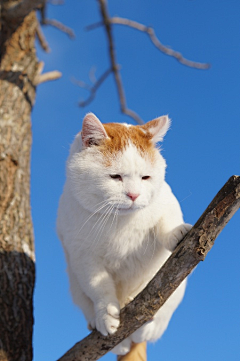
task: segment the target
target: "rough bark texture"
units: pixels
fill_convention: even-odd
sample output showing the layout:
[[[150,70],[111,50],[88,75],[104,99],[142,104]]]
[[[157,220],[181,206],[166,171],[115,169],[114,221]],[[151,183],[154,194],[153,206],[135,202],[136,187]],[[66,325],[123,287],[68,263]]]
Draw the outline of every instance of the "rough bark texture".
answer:
[[[105,337],[95,330],[83,340],[79,342],[57,361],[93,361],[98,359],[127,337],[142,325],[151,319],[151,318],[180,284],[196,266],[199,262],[204,260],[207,254],[213,245],[216,238],[227,223],[240,206],[240,176],[232,176],[216,196],[203,214],[191,230],[178,245],[173,253],[156,275],[139,295],[120,312],[121,323],[116,333],[110,336]]]
[[[10,20],[7,16],[7,8],[2,9],[1,28],[0,51],[1,60],[0,65],[0,361],[32,361],[32,338],[33,312],[32,299],[35,276],[34,246],[30,204],[30,155],[32,138],[31,131],[31,121],[30,116],[35,97],[34,79],[37,73],[38,65],[35,52],[34,42],[37,23],[35,13],[31,12],[23,19]],[[1,5],[8,7],[11,2],[4,0]]]

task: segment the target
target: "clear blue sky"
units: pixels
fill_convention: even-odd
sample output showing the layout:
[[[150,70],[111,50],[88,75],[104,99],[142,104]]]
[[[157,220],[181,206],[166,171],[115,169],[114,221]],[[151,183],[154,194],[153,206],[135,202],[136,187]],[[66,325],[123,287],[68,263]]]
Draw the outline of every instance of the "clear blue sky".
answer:
[[[154,0],[150,1],[136,0],[110,0],[110,14],[129,18],[154,27],[157,35],[163,44],[170,46],[192,60],[211,63],[211,69],[206,71],[196,70],[182,66],[174,59],[160,53],[150,42],[146,35],[131,29],[118,26],[114,30],[116,50],[129,108],[134,110],[146,121],[167,113],[172,118],[172,126],[163,143],[163,153],[168,165],[166,177],[181,204],[186,222],[194,224],[218,191],[231,175],[240,173],[240,0],[225,1],[221,0]],[[128,118],[120,114],[116,88],[111,75],[100,89],[93,103],[83,110],[76,104],[88,94],[71,82],[72,77],[89,82],[89,71],[94,65],[97,78],[109,67],[106,39],[102,28],[89,32],[83,31],[86,25],[99,21],[99,12],[96,0],[81,1],[67,1],[61,6],[48,6],[48,17],[56,19],[73,28],[77,39],[71,40],[64,34],[50,27],[43,28],[52,52],[46,55],[38,46],[38,58],[45,62],[45,71],[58,70],[64,74],[60,80],[40,85],[37,90],[37,98],[32,117],[33,133],[31,202],[35,234],[37,266],[35,300],[34,361],[54,361],[88,333],[85,321],[81,313],[72,303],[69,291],[64,255],[55,231],[55,226],[58,201],[65,179],[65,164],[69,148],[74,136],[81,128],[82,120],[86,112],[93,111],[104,122],[133,122]],[[184,300],[175,314],[168,329],[160,341],[148,347],[148,359],[156,361],[216,361],[240,361],[240,210],[224,229],[204,262],[200,264],[190,277]],[[116,360],[112,353],[101,358],[106,361]]]

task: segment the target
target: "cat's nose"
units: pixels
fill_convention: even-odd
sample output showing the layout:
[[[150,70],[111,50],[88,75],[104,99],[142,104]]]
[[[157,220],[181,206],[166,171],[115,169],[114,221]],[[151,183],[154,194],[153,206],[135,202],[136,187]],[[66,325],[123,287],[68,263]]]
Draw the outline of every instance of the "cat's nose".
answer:
[[[135,201],[138,197],[140,194],[139,194],[128,192],[126,195],[133,201]]]

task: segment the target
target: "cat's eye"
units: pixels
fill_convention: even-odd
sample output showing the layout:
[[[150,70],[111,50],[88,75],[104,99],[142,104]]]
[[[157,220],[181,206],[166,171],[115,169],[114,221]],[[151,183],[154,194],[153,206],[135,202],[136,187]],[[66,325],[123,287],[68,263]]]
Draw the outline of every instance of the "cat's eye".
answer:
[[[116,179],[122,181],[122,179],[121,175],[117,174],[114,174],[109,176],[113,179]]]
[[[143,180],[147,180],[150,179],[150,176],[143,176],[142,178]]]

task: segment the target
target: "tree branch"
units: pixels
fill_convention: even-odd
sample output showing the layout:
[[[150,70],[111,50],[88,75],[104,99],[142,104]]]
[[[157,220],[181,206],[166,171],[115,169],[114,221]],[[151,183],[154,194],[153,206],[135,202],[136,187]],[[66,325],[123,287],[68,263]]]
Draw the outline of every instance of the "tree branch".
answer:
[[[59,79],[62,75],[62,73],[56,70],[48,72],[42,74],[42,73],[44,66],[44,61],[43,63],[42,61],[38,63],[38,67],[36,75],[34,79],[33,84],[36,86],[44,82],[51,81],[51,80],[55,80]]]
[[[232,176],[218,193],[194,226],[183,239],[163,266],[140,294],[122,310],[120,315],[121,321],[120,325],[116,333],[110,336],[105,337],[95,330],[89,335],[70,349],[65,355],[61,357],[58,361],[93,361],[98,359],[109,351],[120,342],[131,334],[137,329],[152,318],[152,317],[180,284],[191,272],[199,262],[204,260],[207,254],[212,247],[216,238],[240,206],[240,176]]]
[[[75,38],[75,35],[73,30],[62,23],[54,19],[43,18],[41,21],[41,24],[45,25],[49,25],[52,26],[65,33],[71,38]]]
[[[86,100],[82,101],[79,102],[79,106],[84,107],[91,103],[95,97],[96,92],[98,89],[111,73],[112,71],[112,69],[108,69],[101,75],[99,79],[95,81],[95,83],[91,86],[90,86],[86,83],[82,81],[80,81],[74,80],[75,83],[81,87],[84,88],[90,92],[89,96]]]
[[[43,33],[40,25],[38,21],[38,25],[36,29],[36,36],[40,44],[40,45],[44,51],[49,53],[50,52],[50,48],[45,37]]]
[[[119,69],[117,62],[115,49],[112,32],[112,25],[116,24],[128,26],[140,31],[145,32],[149,37],[155,47],[165,54],[169,56],[174,57],[177,61],[186,66],[198,69],[208,69],[210,66],[210,64],[191,61],[183,57],[182,54],[162,44],[158,38],[156,37],[154,29],[152,27],[148,27],[135,21],[119,17],[114,17],[110,18],[107,8],[107,0],[97,0],[99,4],[102,20],[98,22],[91,25],[87,26],[87,30],[92,30],[104,25],[107,36],[108,42],[108,48],[111,66],[111,72],[113,73],[118,93],[120,105],[121,112],[129,116],[134,119],[137,123],[142,124],[143,122],[139,115],[133,111],[127,108],[126,99],[122,81]],[[94,92],[93,94],[91,93],[87,100],[79,103],[80,106],[84,106],[90,103],[94,98],[96,92],[95,89],[95,84],[92,88]],[[86,84],[79,85],[86,88]]]
[[[52,26],[65,33],[71,38],[75,38],[75,35],[72,29],[66,26],[62,23],[54,19],[48,19],[46,16],[47,7],[46,9],[46,3],[41,7],[40,11],[41,15],[41,24],[44,25],[48,25]]]
[[[165,54],[175,58],[177,60],[182,64],[186,66],[195,68],[200,69],[208,69],[210,68],[210,64],[191,61],[183,57],[181,53],[175,51],[168,47],[164,46],[156,36],[155,33],[154,29],[151,27],[146,26],[135,21],[119,17],[114,17],[110,19],[111,24],[116,24],[128,26],[137,30],[144,32],[148,35],[155,47]]]
[[[106,0],[98,0],[100,8],[100,10],[107,36],[108,42],[110,61],[112,70],[117,88],[118,94],[119,95],[120,107],[122,113],[127,115],[134,119],[137,123],[142,124],[143,124],[143,120],[138,116],[138,114],[131,110],[127,108],[126,100],[123,86],[119,70],[119,67],[117,63],[113,37],[112,35],[111,20],[108,14]]]
[[[34,81],[34,85],[38,85],[44,82],[55,80],[59,79],[62,75],[62,73],[56,70],[54,71],[52,71],[41,74],[36,77]]]

